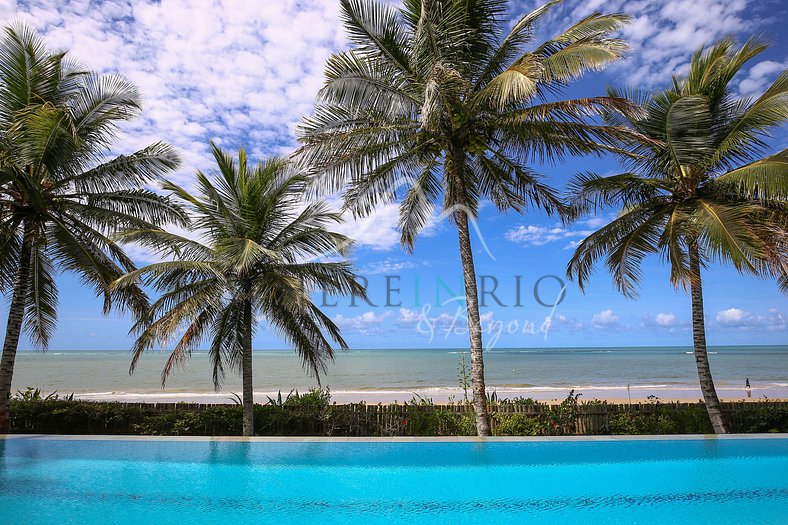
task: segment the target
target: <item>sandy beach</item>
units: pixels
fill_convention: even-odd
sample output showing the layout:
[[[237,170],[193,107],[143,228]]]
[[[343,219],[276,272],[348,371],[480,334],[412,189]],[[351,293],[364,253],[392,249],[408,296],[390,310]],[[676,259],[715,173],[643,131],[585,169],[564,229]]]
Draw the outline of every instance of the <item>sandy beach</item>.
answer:
[[[629,389],[617,387],[579,387],[574,391],[581,394],[580,401],[595,400],[604,400],[610,403],[647,402],[655,396],[661,401],[695,402],[702,398],[698,388],[668,388],[658,385],[644,386],[634,386]],[[457,388],[428,388],[415,390],[347,390],[331,392],[331,401],[339,404],[363,402],[370,404],[404,402],[416,398],[430,399],[436,403],[442,403],[464,401],[464,392]],[[102,401],[161,403],[173,403],[177,402],[214,404],[233,403],[233,392],[161,392],[104,392],[75,394],[75,399]],[[560,402],[566,398],[570,389],[562,387],[505,388],[489,388],[488,395],[496,394],[499,399],[525,397],[544,402]],[[743,389],[723,388],[718,389],[718,394],[723,401],[752,401],[763,400],[764,396],[770,400],[788,399],[788,387],[772,387],[768,388],[754,388],[749,399]],[[255,402],[264,404],[280,395],[278,391],[255,391]],[[287,395],[288,391],[282,391],[283,398]]]

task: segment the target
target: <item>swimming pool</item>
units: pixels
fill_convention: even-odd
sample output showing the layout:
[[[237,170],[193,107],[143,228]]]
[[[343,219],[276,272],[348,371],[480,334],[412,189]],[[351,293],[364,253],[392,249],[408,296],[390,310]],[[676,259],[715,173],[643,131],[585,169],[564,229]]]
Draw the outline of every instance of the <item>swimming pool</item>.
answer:
[[[24,436],[0,439],[0,524],[192,523],[196,524],[383,523],[539,523],[562,524],[607,523],[735,524],[788,523],[788,438],[594,439],[464,442],[412,441],[250,441],[98,438],[88,439]]]

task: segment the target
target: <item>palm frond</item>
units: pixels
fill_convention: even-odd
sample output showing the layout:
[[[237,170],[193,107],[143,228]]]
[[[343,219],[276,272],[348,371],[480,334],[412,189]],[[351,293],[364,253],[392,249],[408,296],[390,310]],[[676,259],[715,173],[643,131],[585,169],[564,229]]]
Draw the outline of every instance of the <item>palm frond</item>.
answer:
[[[717,177],[710,186],[720,188],[728,191],[732,190],[748,198],[762,201],[783,202],[788,201],[788,150],[784,150],[778,153],[734,169]]]
[[[586,283],[592,274],[595,264],[603,258],[607,258],[607,265],[614,273],[614,284],[621,292],[631,296],[636,295],[636,287],[641,276],[639,265],[643,258],[650,252],[658,253],[659,230],[664,227],[663,222],[669,211],[669,207],[664,204],[647,203],[627,209],[620,216],[587,237],[577,246],[567,266],[567,275],[569,279],[576,279],[579,287],[584,290]],[[621,243],[626,240],[626,247]]]
[[[34,346],[45,350],[56,327],[58,292],[54,277],[54,268],[48,256],[39,248],[35,248],[31,257],[30,280],[27,292],[26,308],[24,314],[24,326],[29,337]]]

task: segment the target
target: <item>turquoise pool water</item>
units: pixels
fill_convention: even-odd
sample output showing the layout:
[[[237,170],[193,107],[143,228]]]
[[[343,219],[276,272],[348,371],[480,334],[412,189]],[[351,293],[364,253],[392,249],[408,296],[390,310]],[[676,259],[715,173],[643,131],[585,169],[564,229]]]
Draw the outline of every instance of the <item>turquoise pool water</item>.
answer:
[[[589,523],[752,524],[788,523],[788,438],[503,442],[273,442],[97,440],[75,440],[33,437],[0,438],[0,524],[205,524],[376,523],[485,524],[518,523],[583,524]]]

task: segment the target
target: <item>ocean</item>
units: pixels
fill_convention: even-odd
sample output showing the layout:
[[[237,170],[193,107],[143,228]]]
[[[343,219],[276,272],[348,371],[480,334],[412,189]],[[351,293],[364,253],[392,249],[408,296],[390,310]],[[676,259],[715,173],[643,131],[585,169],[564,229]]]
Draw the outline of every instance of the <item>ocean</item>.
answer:
[[[612,348],[548,348],[496,349],[485,353],[485,369],[488,388],[502,397],[522,396],[547,400],[564,398],[571,389],[582,392],[586,399],[644,399],[652,395],[665,399],[697,399],[700,395],[691,347],[616,347]],[[195,352],[186,367],[173,373],[162,390],[159,377],[168,354],[155,351],[143,356],[134,375],[127,374],[131,354],[121,351],[51,351],[46,353],[19,351],[14,379],[14,390],[37,387],[45,393],[75,394],[80,398],[149,401],[229,402],[232,392],[240,392],[241,380],[236,374],[229,372],[221,391],[214,392],[207,352]],[[374,402],[410,400],[414,395],[431,398],[437,402],[464,399],[460,378],[461,361],[463,357],[470,376],[468,352],[457,349],[372,349],[341,352],[322,377],[322,386],[330,388],[334,400],[341,402],[364,400]],[[709,348],[712,371],[720,396],[729,399],[746,398],[745,379],[751,380],[753,398],[788,398],[788,346],[727,346]],[[297,356],[291,351],[254,351],[254,381],[257,400],[263,402],[280,391],[285,395],[295,388],[302,392],[317,386],[316,380],[305,373]]]

